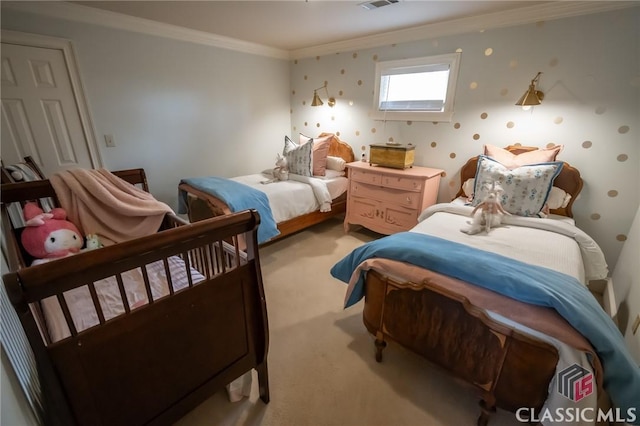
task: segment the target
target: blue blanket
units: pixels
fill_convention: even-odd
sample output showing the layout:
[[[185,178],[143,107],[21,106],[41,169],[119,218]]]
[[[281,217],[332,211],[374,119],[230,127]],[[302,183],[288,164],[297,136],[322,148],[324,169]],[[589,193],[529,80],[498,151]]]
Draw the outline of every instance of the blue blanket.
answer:
[[[181,179],[181,182],[189,185],[196,189],[214,196],[224,202],[232,212],[237,212],[249,209],[254,209],[260,214],[260,222],[257,233],[258,243],[261,244],[271,239],[280,234],[272,214],[268,199],[265,193],[249,186],[229,179],[218,177],[200,177],[194,178]],[[187,213],[187,198],[188,194],[185,191],[179,190],[179,200],[178,213],[184,214]]]
[[[591,342],[601,361],[604,373],[603,385],[613,403],[625,415],[629,409],[635,409],[636,420],[633,424],[640,424],[640,369],[626,348],[623,336],[586,287],[573,277],[545,268],[532,265],[489,252],[428,235],[409,232],[403,232],[370,242],[356,249],[332,267],[331,276],[348,283],[353,272],[360,263],[369,258],[386,258],[409,263],[483,287],[523,302],[553,308]],[[364,273],[362,273],[345,307],[354,304],[364,296]]]

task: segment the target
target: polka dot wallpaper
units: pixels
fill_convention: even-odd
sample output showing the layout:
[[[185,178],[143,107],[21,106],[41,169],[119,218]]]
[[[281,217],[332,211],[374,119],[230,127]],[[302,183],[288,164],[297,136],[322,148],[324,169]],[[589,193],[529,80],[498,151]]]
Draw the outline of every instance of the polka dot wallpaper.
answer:
[[[558,158],[578,168],[584,180],[584,187],[573,207],[576,223],[594,238],[604,251],[612,271],[640,202],[640,84],[639,31],[640,8],[636,8],[445,37],[301,59],[291,60],[291,110],[292,134],[334,132],[353,147],[357,159],[363,153],[368,156],[368,144],[392,141],[416,145],[416,164],[444,169],[447,175],[441,181],[439,202],[447,202],[454,196],[460,184],[459,170],[468,159],[480,153],[486,143],[501,146],[516,144],[543,147],[562,143],[564,147]],[[369,117],[373,102],[375,62],[443,54],[462,51],[455,101],[455,112],[451,122],[377,121]],[[542,72],[537,88],[545,93],[543,103],[526,111],[514,105],[538,71]],[[319,107],[310,107],[314,89],[326,83],[329,96],[337,98],[336,106],[330,107],[326,104],[327,93],[323,90],[318,92],[325,104]]]

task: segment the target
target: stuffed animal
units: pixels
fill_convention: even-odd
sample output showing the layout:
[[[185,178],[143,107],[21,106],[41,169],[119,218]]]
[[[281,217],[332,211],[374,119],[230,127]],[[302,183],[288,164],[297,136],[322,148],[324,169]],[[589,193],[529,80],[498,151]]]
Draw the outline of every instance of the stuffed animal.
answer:
[[[99,238],[100,237],[96,234],[88,234],[85,238],[85,248],[80,251],[88,251],[96,249],[103,247],[103,245]]]
[[[280,181],[285,181],[289,179],[289,174],[287,161],[286,157],[282,156],[278,152],[276,159],[276,166],[273,170],[273,174],[274,178]]]
[[[485,229],[488,234],[492,227],[496,227],[501,224],[503,215],[509,215],[511,214],[504,210],[500,201],[500,194],[503,190],[501,186],[494,181],[488,189],[488,193],[484,200],[474,208],[471,214],[473,219],[469,227],[460,230],[470,235],[476,234]]]
[[[75,225],[66,219],[67,215],[65,210],[61,208],[55,208],[48,213],[44,213],[42,209],[35,203],[27,203],[23,210],[26,226],[21,235],[21,241],[25,250],[36,259],[31,265],[43,263],[49,260],[68,256],[79,252],[84,243],[84,239]]]

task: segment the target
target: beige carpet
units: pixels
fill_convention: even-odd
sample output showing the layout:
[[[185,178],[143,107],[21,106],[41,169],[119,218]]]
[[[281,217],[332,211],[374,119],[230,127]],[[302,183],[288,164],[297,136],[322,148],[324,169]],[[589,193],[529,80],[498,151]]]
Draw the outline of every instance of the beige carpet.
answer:
[[[344,233],[341,220],[335,219],[261,248],[260,253],[267,303],[270,332],[270,343],[268,359],[271,401],[266,405],[259,399],[255,371],[251,396],[239,402],[230,403],[225,392],[217,393],[178,422],[178,426],[229,425],[293,426],[390,426],[475,425],[479,412],[478,399],[472,389],[450,378],[443,372],[418,356],[392,343],[383,351],[383,363],[375,362],[373,341],[361,321],[363,301],[345,310],[342,303],[347,285],[329,276],[330,267],[356,247],[379,236],[366,230]],[[513,414],[500,410],[491,418],[490,425],[519,425]]]

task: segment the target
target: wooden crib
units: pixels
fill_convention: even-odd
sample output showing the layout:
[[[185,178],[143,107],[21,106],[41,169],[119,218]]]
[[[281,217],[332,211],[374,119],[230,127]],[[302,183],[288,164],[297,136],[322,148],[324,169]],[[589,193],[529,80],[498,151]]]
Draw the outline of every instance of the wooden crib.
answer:
[[[8,211],[8,205],[51,196],[56,204],[55,192],[48,180],[2,185],[2,221],[10,272],[3,275],[4,285],[21,322],[35,356],[45,407],[45,423],[55,425],[114,425],[171,424],[233,380],[254,368],[258,373],[260,396],[265,403],[269,401],[267,362],[268,340],[267,313],[256,240],[259,215],[253,210],[189,224],[173,214],[167,214],[160,230],[155,234],[30,267],[18,243],[20,229],[12,224]],[[113,173],[133,184],[140,184],[147,189],[142,168]],[[87,305],[75,306],[81,300],[88,304],[94,323],[78,320],[77,312],[87,310]],[[142,287],[143,301],[128,300],[133,284]],[[114,307],[105,303],[107,293],[121,297]],[[239,236],[246,241],[246,250],[241,252],[237,243]],[[63,334],[54,331],[54,323],[62,324]],[[69,296],[76,293],[86,294],[86,300]],[[141,279],[135,283],[129,281],[132,273]]]

